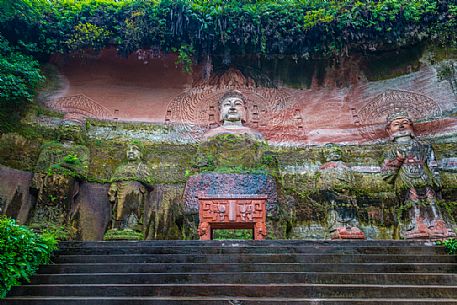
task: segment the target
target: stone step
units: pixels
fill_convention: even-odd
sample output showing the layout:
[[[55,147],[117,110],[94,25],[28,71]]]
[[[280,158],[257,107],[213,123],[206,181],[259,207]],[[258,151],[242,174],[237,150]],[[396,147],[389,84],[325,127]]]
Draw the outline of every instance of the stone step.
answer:
[[[457,299],[457,286],[433,285],[402,285],[332,284],[269,284],[265,285],[259,284],[214,284],[205,283],[201,284],[137,284],[133,285],[125,284],[92,284],[30,285],[14,287],[8,296],[73,296],[77,297],[90,296],[128,297],[143,296],[185,296],[234,297],[252,297],[263,298],[267,297],[296,298],[420,298],[440,298]]]
[[[394,246],[408,247],[409,246],[434,246],[433,242],[424,241],[402,240],[263,240],[259,241],[249,240],[213,240],[209,241],[189,240],[153,240],[149,241],[67,241],[59,243],[59,248],[73,248],[112,247],[122,247],[126,246],[133,247],[164,246],[168,247],[173,246],[211,247],[232,246],[260,246],[264,247],[271,246],[331,246],[346,247],[375,246],[379,247]]]
[[[443,247],[438,247],[430,243],[410,241],[266,241],[151,241],[129,242],[63,242],[53,259],[54,263],[40,267],[38,274],[33,277],[30,284],[14,288],[6,299],[0,301],[1,305],[110,305],[114,304],[131,305],[147,304],[158,305],[222,305],[286,304],[363,305],[457,304],[457,256],[446,255]]]
[[[170,283],[178,284],[191,283],[195,284],[202,283],[246,284],[301,283],[324,284],[361,284],[394,285],[457,285],[457,274],[403,273],[337,273],[331,272],[325,273],[301,272],[241,272],[237,273],[229,272],[220,272],[218,273],[96,273],[74,274],[39,274],[34,276],[31,281],[32,285],[45,284],[96,284],[100,283],[109,284],[153,284]]]
[[[72,297],[24,297],[8,298],[4,300],[5,304],[12,305],[432,305],[436,304],[441,305],[457,305],[457,299],[423,299],[411,298],[407,299],[363,298],[364,299],[356,298],[347,299],[339,298],[327,298],[323,299],[317,298],[259,298],[239,297],[235,298],[227,297],[165,297],[87,297],[83,298],[71,296]]]
[[[227,255],[232,254],[264,254],[268,253],[273,254],[312,253],[341,254],[390,254],[394,255],[401,254],[418,254],[427,255],[445,254],[444,248],[440,247],[408,246],[410,247],[395,246],[377,247],[379,246],[367,247],[363,246],[357,247],[319,246],[273,246],[269,247],[255,246],[237,246],[217,247],[199,246],[201,247],[183,246],[150,246],[146,247],[130,246],[119,247],[111,246],[106,246],[102,247],[87,247],[63,248],[57,251],[55,255],[103,255],[136,254],[190,254],[194,255],[201,254],[223,254]]]
[[[92,263],[88,264],[60,264],[44,265],[39,269],[39,273],[43,274],[58,273],[161,273],[170,272],[177,273],[200,272],[338,272],[361,273],[453,273],[457,272],[457,263],[392,263],[388,264],[384,263],[346,263],[342,264],[320,263],[301,264],[299,263],[258,263],[254,264],[236,263],[172,263],[168,264],[160,263],[103,263],[97,264]]]
[[[223,254],[198,254],[194,255],[188,254],[157,254],[153,255],[147,254],[124,254],[120,255],[116,254],[110,255],[61,255],[54,258],[52,262],[61,264],[64,263],[231,263],[313,263],[366,263],[370,262],[377,263],[410,263],[457,263],[457,256],[445,255],[414,255],[400,254],[396,255],[362,254],[318,254],[304,253],[302,254],[246,254],[232,255],[228,256]]]

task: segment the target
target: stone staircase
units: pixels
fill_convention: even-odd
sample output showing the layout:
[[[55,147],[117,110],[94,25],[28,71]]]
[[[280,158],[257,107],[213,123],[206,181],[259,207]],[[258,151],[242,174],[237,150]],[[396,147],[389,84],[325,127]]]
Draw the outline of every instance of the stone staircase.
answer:
[[[457,304],[457,256],[446,255],[443,248],[412,241],[285,241],[155,241],[133,242],[63,242],[54,259],[53,264],[42,266],[29,284],[14,288],[5,300],[0,300],[1,305],[150,305],[210,305],[311,304],[340,305],[375,304],[379,305],[398,304]]]

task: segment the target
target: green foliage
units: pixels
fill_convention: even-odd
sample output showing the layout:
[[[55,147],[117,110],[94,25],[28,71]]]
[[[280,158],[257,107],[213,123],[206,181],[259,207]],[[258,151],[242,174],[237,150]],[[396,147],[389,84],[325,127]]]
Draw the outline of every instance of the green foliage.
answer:
[[[49,235],[54,236],[55,239],[59,241],[63,241],[70,240],[73,234],[74,235],[75,234],[74,230],[75,229],[68,225],[66,226],[59,226],[54,224],[48,223],[47,222],[46,226],[41,227],[42,233]]]
[[[244,135],[228,134],[218,134],[200,145],[195,161],[194,168],[200,172],[211,172],[239,174],[245,173],[254,174],[267,174],[277,168],[276,160],[274,156],[271,152],[263,152],[268,148],[265,142],[256,140]]]
[[[228,240],[232,239],[237,240],[252,240],[253,238],[253,230],[249,229],[235,229],[237,230],[229,229],[218,229],[213,231],[213,239],[218,240]]]
[[[0,106],[11,104],[17,105],[25,101],[31,101],[35,94],[35,90],[44,79],[40,72],[38,62],[31,57],[20,53],[14,48],[0,35]]]
[[[68,177],[72,177],[81,178],[87,170],[87,165],[83,165],[78,155],[70,153],[62,157],[62,161],[64,162],[51,164],[47,169],[47,175],[60,174]]]
[[[388,50],[416,44],[425,40],[447,45],[456,44],[457,8],[454,0],[327,0],[265,0],[261,1],[241,0],[123,0],[118,1],[100,0],[18,0],[0,7],[0,30],[7,39],[28,52],[45,54],[115,46],[121,54],[128,55],[140,49],[157,49],[165,52],[176,51],[178,56],[178,61],[187,72],[191,66],[192,58],[198,59],[208,55],[224,55],[224,62],[230,63],[230,55],[241,54],[252,54],[272,56],[291,55],[295,57],[308,57],[337,56],[353,51]]]
[[[65,156],[64,157],[63,159],[65,163],[72,164],[76,165],[81,163],[77,155],[73,154],[69,154]]]
[[[110,32],[106,30],[102,27],[95,25],[89,22],[85,23],[80,23],[75,26],[73,35],[66,41],[67,45],[70,50],[77,50],[92,49],[97,50],[103,48],[106,44],[111,34]]]
[[[55,174],[61,174],[65,176],[71,176],[74,174],[63,167],[59,164],[53,164],[48,167],[47,172],[46,172],[48,176],[51,176]]]
[[[445,247],[447,253],[450,254],[456,254],[457,252],[457,240],[452,238],[442,241],[437,241],[436,243],[437,245],[441,245]]]
[[[174,49],[176,48],[172,49],[175,53],[177,50],[178,57],[176,63],[183,66],[183,71],[189,74],[192,72],[192,56],[194,52],[192,45],[184,44],[178,50]]]
[[[12,286],[19,285],[21,281],[29,281],[30,276],[36,271],[39,265],[49,262],[51,252],[57,249],[57,242],[54,236],[49,233],[45,233],[40,236],[32,232],[31,230],[24,226],[17,225],[14,220],[4,217],[0,217],[0,273],[1,277],[0,286],[0,298],[5,297],[6,293]]]
[[[107,231],[104,236],[104,240],[106,241],[123,240],[144,240],[144,237],[142,232],[138,232],[131,229],[126,229],[120,230],[116,229],[112,229]]]

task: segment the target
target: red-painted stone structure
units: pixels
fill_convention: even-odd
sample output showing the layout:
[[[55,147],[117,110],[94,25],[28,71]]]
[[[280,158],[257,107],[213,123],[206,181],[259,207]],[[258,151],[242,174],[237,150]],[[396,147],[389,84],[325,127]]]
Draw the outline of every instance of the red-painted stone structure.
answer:
[[[199,219],[200,223],[198,229],[200,240],[212,240],[212,231],[215,229],[252,229],[254,240],[263,240],[266,235],[266,206],[267,196],[263,195],[254,195],[256,196],[242,195],[237,196],[231,195],[229,196],[219,196],[215,197],[199,196]]]
[[[331,239],[365,239],[365,235],[364,234],[361,230],[356,227],[338,227],[331,235]]]

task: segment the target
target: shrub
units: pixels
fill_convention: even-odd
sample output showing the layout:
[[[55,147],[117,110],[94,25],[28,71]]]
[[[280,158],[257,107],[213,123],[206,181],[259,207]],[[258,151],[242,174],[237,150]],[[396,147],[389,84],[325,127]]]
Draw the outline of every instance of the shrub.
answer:
[[[31,56],[25,55],[19,52],[13,47],[0,35],[0,106],[10,104],[17,105],[25,101],[31,101],[35,94],[35,90],[44,79],[40,72],[38,61],[34,60]]]
[[[49,262],[51,252],[57,248],[57,242],[53,234],[45,233],[39,236],[26,227],[22,226],[16,224],[15,220],[4,217],[0,217],[0,275],[1,279],[0,284],[0,298],[3,298],[12,286],[20,284],[21,281],[29,281],[30,276],[36,271],[39,265]]]
[[[32,53],[51,54],[57,52],[76,51],[87,48],[98,50],[105,47],[116,47],[121,54],[128,55],[139,49],[158,49],[165,52],[176,50],[179,62],[185,70],[189,68],[190,59],[211,55],[223,55],[252,54],[272,56],[291,55],[298,58],[337,56],[353,51],[364,52],[388,50],[415,45],[424,41],[455,46],[457,7],[454,0],[333,0],[329,1],[315,0],[152,0],[16,0],[7,5],[0,6],[0,30],[7,39]]]
[[[220,229],[212,231],[214,235],[213,239],[218,240],[232,240],[230,239],[239,240],[252,240],[253,238],[253,230],[249,229],[239,229],[235,230],[231,229]]]
[[[436,244],[444,246],[447,253],[450,254],[456,254],[457,252],[457,240],[452,238],[442,241],[437,241]]]

